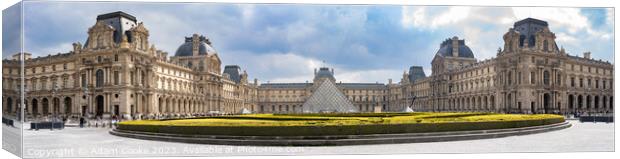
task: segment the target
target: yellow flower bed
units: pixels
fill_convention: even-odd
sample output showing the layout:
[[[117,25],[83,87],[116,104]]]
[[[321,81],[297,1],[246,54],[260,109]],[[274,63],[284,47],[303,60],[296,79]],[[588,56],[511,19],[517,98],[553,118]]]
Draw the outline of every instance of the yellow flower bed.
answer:
[[[550,124],[564,122],[564,118],[558,115],[544,114],[529,115],[515,114],[475,113],[470,112],[464,113],[364,113],[342,114],[258,114],[227,116],[172,120],[150,120],[128,121],[119,123],[119,129],[139,131],[170,133],[216,135],[279,135],[286,136],[309,135],[347,135],[362,134],[395,133],[434,132],[510,128]]]

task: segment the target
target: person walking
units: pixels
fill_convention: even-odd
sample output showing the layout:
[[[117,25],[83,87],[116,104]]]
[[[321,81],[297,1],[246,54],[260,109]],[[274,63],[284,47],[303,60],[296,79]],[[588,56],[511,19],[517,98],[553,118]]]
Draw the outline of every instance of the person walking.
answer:
[[[85,120],[83,116],[81,118],[80,116],[79,122],[80,128],[83,128],[84,126]]]

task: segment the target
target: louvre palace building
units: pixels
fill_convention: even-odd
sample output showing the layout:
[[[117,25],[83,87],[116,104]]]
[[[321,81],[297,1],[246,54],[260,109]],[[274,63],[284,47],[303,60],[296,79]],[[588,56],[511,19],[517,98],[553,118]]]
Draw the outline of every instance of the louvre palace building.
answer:
[[[587,52],[581,57],[570,55],[556,44],[554,33],[549,30],[547,22],[530,18],[519,21],[503,35],[504,47],[499,49],[495,58],[479,61],[464,41],[456,36],[441,42],[432,62],[432,74],[426,75],[421,66],[412,66],[404,73],[400,82],[377,83],[343,83],[337,81],[334,69],[323,67],[315,69],[313,78],[310,82],[290,83],[258,83],[257,78],[248,83],[248,74],[237,65],[225,65],[222,71],[222,63],[209,38],[196,34],[178,40],[181,45],[170,58],[167,52],[156,49],[155,45],[149,43],[149,30],[133,16],[121,11],[98,15],[95,24],[88,29],[88,37],[83,45],[77,41],[70,52],[33,58],[29,53],[15,54],[12,59],[3,59],[3,113],[15,114],[21,107],[20,89],[24,90],[24,105],[26,116],[33,117],[54,115],[75,116],[85,115],[106,118],[116,115],[126,118],[167,116],[187,116],[212,113],[300,113],[304,104],[324,82],[331,82],[324,87],[335,88],[340,96],[360,112],[442,111],[468,111],[522,113],[613,112],[613,64],[591,58],[591,53]],[[21,79],[21,68],[20,54],[24,58],[23,85]]]

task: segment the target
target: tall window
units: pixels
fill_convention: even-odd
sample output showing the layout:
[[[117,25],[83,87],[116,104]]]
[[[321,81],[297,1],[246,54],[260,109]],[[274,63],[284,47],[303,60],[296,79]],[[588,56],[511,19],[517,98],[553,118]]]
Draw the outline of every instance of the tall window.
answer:
[[[543,74],[543,81],[544,85],[549,85],[549,81],[550,77],[548,76],[550,76],[548,71],[544,71]]]
[[[114,71],[114,83],[115,85],[119,85],[119,71]]]
[[[103,86],[104,76],[103,70],[100,69],[96,71],[96,87],[101,87]]]
[[[140,77],[141,83],[144,87],[146,84],[146,74],[143,70],[141,73],[141,79]]]
[[[558,72],[556,79],[556,85],[561,85],[562,84],[561,80],[562,82],[562,78],[560,74]]]
[[[68,81],[68,77],[63,77],[63,81],[62,88],[67,88]]]
[[[136,84],[134,82],[134,73],[132,70],[130,73],[130,81],[131,85],[132,85]]]
[[[86,74],[82,74],[81,77],[81,81],[82,87],[87,87],[87,85]]]
[[[599,86],[599,80],[595,80],[595,88],[597,88],[598,90]]]
[[[512,72],[508,72],[508,78],[507,76],[508,80],[507,78],[508,82],[508,85],[511,85],[512,83]]]
[[[575,78],[573,77],[571,77],[571,87],[575,87]]]
[[[535,84],[535,72],[531,72],[530,78],[530,82],[531,84]]]
[[[518,78],[517,81],[518,79],[518,84],[521,84],[522,78],[521,72],[519,72],[517,78]]]
[[[548,46],[548,42],[549,41],[545,40],[543,42],[543,50],[545,51],[549,51]]]
[[[580,87],[584,87],[583,82],[583,78],[581,78],[579,79]]]
[[[116,53],[114,56],[114,60],[117,61],[118,61],[118,55]]]

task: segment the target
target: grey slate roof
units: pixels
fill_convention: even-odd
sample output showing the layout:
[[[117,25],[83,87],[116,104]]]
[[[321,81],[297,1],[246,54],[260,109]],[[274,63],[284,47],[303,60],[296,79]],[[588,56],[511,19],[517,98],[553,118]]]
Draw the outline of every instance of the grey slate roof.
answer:
[[[453,51],[452,46],[452,39],[446,39],[445,41],[441,43],[440,48],[437,52],[437,56],[438,55],[445,57],[450,57],[454,56],[452,54]],[[459,51],[458,57],[470,58],[474,58],[474,55],[470,48],[466,45],[465,44],[464,40],[458,40],[458,53]]]
[[[236,83],[240,83],[241,79],[240,73],[241,69],[238,65],[226,65],[223,72],[224,74],[228,74],[230,78],[230,79]]]
[[[543,29],[544,28],[548,27],[548,22],[537,19],[531,18],[527,18],[525,19],[524,19],[514,23],[514,28],[520,35],[520,39],[519,46],[523,46],[523,43],[526,38],[528,39],[528,46],[530,47],[534,47],[537,39],[535,37],[535,33]],[[557,51],[557,45],[554,45],[554,46]]]
[[[97,20],[110,19],[108,18],[122,17],[126,18],[135,22],[137,21],[136,17],[129,14],[125,13],[121,11],[116,11],[118,12],[113,12],[99,15],[97,16]]]
[[[206,38],[204,36],[200,36],[199,38],[198,49],[198,55],[202,55],[215,54],[216,50],[210,45],[210,41]],[[177,50],[175,54],[175,56],[192,56],[193,54],[193,48],[192,37],[185,37],[185,41]]]
[[[409,82],[412,83],[419,79],[422,79],[426,77],[425,72],[424,74],[423,67],[421,66],[411,66],[409,70]]]
[[[326,78],[330,79],[334,81],[335,81],[335,76],[334,78],[333,72],[330,71],[329,68],[325,67],[321,67],[320,69],[319,67],[319,71],[315,74],[315,79]]]

